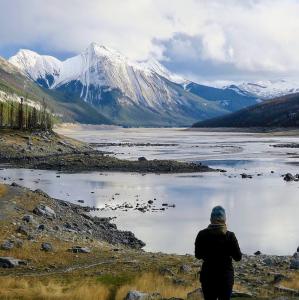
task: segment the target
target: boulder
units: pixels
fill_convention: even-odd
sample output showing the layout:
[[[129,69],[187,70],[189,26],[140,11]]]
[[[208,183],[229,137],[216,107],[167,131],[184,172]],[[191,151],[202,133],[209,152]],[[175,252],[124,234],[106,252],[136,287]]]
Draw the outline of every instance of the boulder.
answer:
[[[276,266],[278,262],[277,261],[277,260],[271,257],[268,257],[263,260],[264,264],[270,267]]]
[[[38,225],[37,229],[40,231],[42,231],[46,230],[46,226],[43,224],[39,224],[41,225]]]
[[[41,250],[47,252],[51,252],[53,251],[53,247],[51,243],[45,242],[41,244]]]
[[[27,265],[27,262],[23,260],[18,259],[11,257],[0,257],[0,267],[5,268],[13,268],[22,265]]]
[[[162,299],[161,295],[158,293],[152,293],[152,294],[140,292],[141,291],[132,290],[131,292],[130,290],[124,299],[125,300],[157,300]]]
[[[54,210],[47,206],[42,204],[39,204],[35,209],[34,207],[33,213],[37,214],[36,215],[45,217],[49,218],[54,219],[56,218],[56,214]]]
[[[257,256],[258,256],[262,254],[261,251],[257,251],[253,254]]]
[[[144,157],[139,157],[138,160],[140,162],[146,161],[148,160]]]
[[[295,258],[297,257],[293,257],[291,260],[290,265],[290,269],[299,270],[299,257]]]
[[[285,173],[283,180],[284,178],[284,180],[289,182],[290,181],[298,181],[298,177],[297,176],[293,176],[291,173],[287,173],[286,175]]]
[[[24,215],[22,219],[24,221],[28,223],[32,223],[34,219],[32,215]]]
[[[18,227],[17,232],[23,234],[23,235],[27,235],[28,237],[29,233],[29,230],[26,226],[22,225]]]
[[[5,241],[0,245],[0,249],[3,250],[10,250],[14,248],[14,242],[10,240],[7,240]]]
[[[246,179],[247,178],[252,179],[252,175],[246,174],[247,173],[243,173],[241,174],[240,174],[242,179]]]
[[[89,253],[92,251],[87,247],[75,246],[67,250],[70,252],[77,253]]]
[[[184,264],[180,266],[179,271],[181,273],[188,273],[193,269],[188,265]]]

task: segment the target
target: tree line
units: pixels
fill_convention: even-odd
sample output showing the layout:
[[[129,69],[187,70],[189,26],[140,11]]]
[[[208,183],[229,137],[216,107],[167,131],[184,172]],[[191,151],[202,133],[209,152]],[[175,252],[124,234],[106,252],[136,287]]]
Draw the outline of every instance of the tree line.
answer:
[[[0,101],[0,128],[6,128],[24,130],[32,130],[36,129],[45,130],[51,130],[53,126],[53,119],[52,114],[48,111],[46,103],[44,99],[41,104],[39,109],[36,108],[25,103],[24,98],[20,98],[20,102],[12,101]]]

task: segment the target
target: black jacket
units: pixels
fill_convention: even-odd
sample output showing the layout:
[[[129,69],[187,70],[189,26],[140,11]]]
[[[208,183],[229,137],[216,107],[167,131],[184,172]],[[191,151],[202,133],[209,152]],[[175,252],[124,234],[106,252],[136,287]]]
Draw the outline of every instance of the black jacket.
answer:
[[[195,256],[199,259],[203,259],[203,264],[201,274],[222,275],[229,273],[233,274],[233,270],[232,259],[236,261],[240,261],[242,257],[238,242],[234,233],[229,231],[224,232],[220,227],[214,226],[209,226],[209,227],[199,232],[196,238],[195,245]]]

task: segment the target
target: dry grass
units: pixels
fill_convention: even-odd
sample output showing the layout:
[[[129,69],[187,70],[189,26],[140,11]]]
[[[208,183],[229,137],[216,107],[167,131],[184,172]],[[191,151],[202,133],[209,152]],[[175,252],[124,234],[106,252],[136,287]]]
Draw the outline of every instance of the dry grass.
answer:
[[[297,290],[299,290],[299,274],[298,272],[296,273],[292,276],[290,280],[287,280],[283,281],[281,285],[285,287]]]
[[[159,292],[163,297],[168,298],[175,297],[182,298],[186,298],[187,294],[197,288],[198,288],[198,282],[196,281],[192,282],[191,284],[187,286],[177,285],[173,284],[170,279],[161,276],[154,273],[145,273],[133,281],[132,283],[121,286],[117,291],[115,299],[118,300],[123,300],[128,292],[128,291],[132,290],[136,290],[148,293]]]
[[[0,185],[0,197],[6,196],[5,195],[7,192],[7,187],[5,185],[1,184]]]
[[[110,290],[102,284],[84,281],[69,283],[64,283],[52,280],[44,281],[44,282],[38,279],[25,279],[9,278],[0,278],[0,299],[7,299],[38,300],[36,299],[51,300],[53,299],[58,300],[83,300],[87,299],[94,300],[109,300]]]

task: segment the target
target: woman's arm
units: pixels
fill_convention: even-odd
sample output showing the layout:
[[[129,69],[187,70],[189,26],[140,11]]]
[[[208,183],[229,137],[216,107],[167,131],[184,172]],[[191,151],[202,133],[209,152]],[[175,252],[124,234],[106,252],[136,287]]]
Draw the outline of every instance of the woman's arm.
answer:
[[[234,233],[232,231],[231,236],[231,246],[232,246],[231,250],[231,254],[232,258],[236,261],[240,261],[242,258],[242,253],[240,249],[238,241]]]
[[[201,241],[201,236],[200,232],[199,232],[196,238],[195,243],[195,257],[198,259],[203,259],[203,256],[201,244],[200,239]]]

